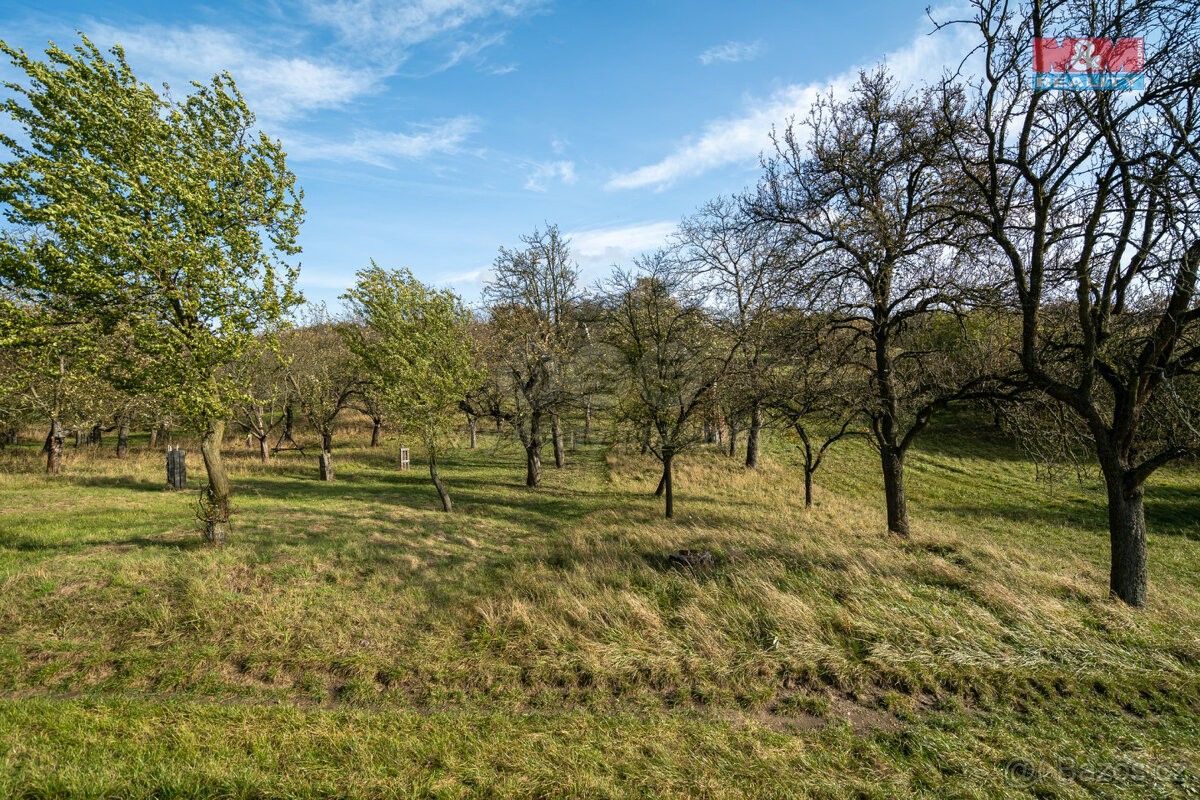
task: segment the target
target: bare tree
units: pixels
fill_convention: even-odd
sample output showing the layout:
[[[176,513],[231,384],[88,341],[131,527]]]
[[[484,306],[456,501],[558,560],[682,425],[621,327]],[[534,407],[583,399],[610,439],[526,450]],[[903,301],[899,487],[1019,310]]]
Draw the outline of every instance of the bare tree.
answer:
[[[863,74],[847,99],[825,98],[818,103],[804,128],[791,124],[776,141],[757,195],[750,200],[749,211],[763,223],[784,225],[805,241],[804,280],[826,292],[830,325],[856,341],[846,368],[860,371],[865,380],[862,408],[881,459],[889,530],[904,537],[910,531],[904,478],[905,456],[938,409],[983,389],[975,376],[963,375],[950,353],[931,352],[926,337],[912,335],[929,318],[960,314],[969,296],[978,260],[961,248],[961,234],[952,212],[956,187],[946,172],[951,126],[940,104],[951,101],[929,90],[912,96],[900,93],[884,70]]]
[[[824,316],[798,307],[780,313],[772,327],[768,346],[775,355],[775,367],[767,374],[766,401],[777,415],[784,420],[800,440],[804,459],[805,508],[813,506],[813,480],[830,448],[847,437],[867,434],[860,426],[865,421],[858,396],[861,386],[860,376],[846,366],[851,361],[856,337],[839,330],[832,330]]]
[[[767,346],[769,322],[787,288],[783,276],[789,251],[788,241],[777,225],[756,225],[738,201],[723,197],[708,203],[695,215],[683,221],[675,237],[678,256],[689,275],[690,285],[705,296],[706,304],[724,336],[735,345],[736,357],[724,381],[725,395],[734,411],[729,415],[732,419],[743,415],[749,418],[745,462],[748,469],[758,466],[760,433],[765,423],[767,384],[772,352]],[[710,434],[715,438],[717,425],[710,423]]]
[[[556,467],[566,465],[559,417],[570,407],[579,390],[571,381],[573,358],[579,346],[581,331],[575,311],[578,303],[577,268],[571,256],[569,243],[554,225],[521,237],[522,247],[517,249],[501,248],[493,267],[493,277],[483,290],[490,307],[489,356],[498,395],[505,400],[496,413],[514,427],[526,452],[526,486],[534,487],[540,483],[545,424],[550,424]]]
[[[636,429],[649,429],[652,433],[645,445],[662,462],[662,476],[656,494],[665,494],[665,514],[669,519],[674,514],[673,470],[675,457],[703,440],[702,413],[716,384],[727,372],[736,350],[720,345],[715,329],[700,300],[700,294],[687,285],[687,274],[669,252],[659,250],[636,261],[636,272],[615,270],[607,288],[608,320],[603,334],[617,372],[630,388],[622,410]]]
[[[965,84],[968,115],[942,117],[955,130],[950,153],[960,168],[966,201],[961,207],[1006,264],[1013,301],[1020,314],[1019,359],[1027,381],[1073,413],[1085,428],[1106,486],[1111,557],[1110,592],[1134,607],[1145,603],[1148,578],[1143,500],[1146,481],[1158,468],[1197,450],[1197,398],[1183,386],[1200,367],[1200,309],[1196,294],[1200,252],[1197,223],[1200,165],[1200,3],[1184,0],[1095,0],[1091,3],[975,0],[969,25],[978,30],[983,70],[945,87],[957,97]],[[1027,71],[1036,38],[1065,34],[1110,38],[1145,36],[1145,90],[1137,92],[1043,90],[1032,87]]]

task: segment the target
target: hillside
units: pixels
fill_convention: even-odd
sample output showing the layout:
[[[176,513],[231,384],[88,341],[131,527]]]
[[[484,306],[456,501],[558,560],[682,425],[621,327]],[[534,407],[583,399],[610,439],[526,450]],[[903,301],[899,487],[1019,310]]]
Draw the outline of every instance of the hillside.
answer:
[[[1149,491],[1151,596],[1138,611],[1107,600],[1107,540],[1102,492],[1090,482],[1039,483],[1022,454],[966,417],[949,421],[919,443],[908,472],[915,532],[909,542],[885,534],[875,457],[862,442],[835,449],[817,478],[817,507],[806,512],[794,446],[777,434],[756,474],[713,450],[689,454],[678,466],[676,520],[661,520],[653,462],[596,444],[579,446],[565,471],[547,467],[544,487],[524,489],[520,448],[485,435],[478,450],[456,450],[441,467],[457,510],[443,515],[424,471],[397,472],[394,436],[370,450],[361,431],[340,433],[334,483],[317,482],[315,458],[285,452],[268,467],[229,442],[238,515],[227,546],[203,546],[194,517],[202,472],[193,448],[191,490],[165,491],[161,454],[138,445],[128,461],[69,447],[64,477],[45,478],[31,439],[0,454],[0,796],[458,796],[979,797],[1195,796],[1200,785],[1200,471],[1189,465],[1155,475]],[[712,552],[713,564],[695,569],[673,567],[668,556],[684,548]]]

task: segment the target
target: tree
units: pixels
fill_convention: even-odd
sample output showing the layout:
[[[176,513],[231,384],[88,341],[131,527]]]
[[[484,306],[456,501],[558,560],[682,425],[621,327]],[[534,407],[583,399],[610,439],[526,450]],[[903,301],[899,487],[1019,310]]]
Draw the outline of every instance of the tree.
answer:
[[[1111,562],[1111,595],[1135,607],[1145,603],[1148,583],[1146,527],[1143,508],[1146,481],[1161,467],[1198,450],[1195,420],[1200,407],[1185,386],[1200,368],[1200,306],[1197,295],[1200,249],[1197,197],[1200,155],[1200,3],[1171,0],[1006,3],[999,0],[976,0],[970,25],[979,33],[983,73],[946,84],[957,98],[965,86],[967,114],[942,117],[956,131],[948,155],[959,168],[964,200],[960,207],[1006,266],[1008,288],[1020,316],[1019,359],[1025,379],[1042,394],[1069,410],[1085,429],[1106,486]],[[1035,90],[1026,71],[1036,39],[1062,33],[1107,38],[1145,36],[1143,92]]]
[[[804,281],[825,291],[830,326],[857,340],[848,369],[858,370],[865,380],[862,406],[881,459],[889,531],[902,536],[910,534],[904,471],[906,453],[940,408],[984,391],[981,376],[960,374],[952,353],[928,351],[924,341],[914,341],[913,332],[933,316],[961,314],[970,300],[980,262],[962,246],[963,234],[954,214],[955,176],[946,177],[950,138],[956,127],[945,121],[952,98],[925,91],[913,97],[900,94],[885,71],[861,74],[848,99],[824,98],[816,106],[807,126],[807,141],[791,124],[779,138],[749,211],[763,223],[786,225],[804,240]]]
[[[794,307],[779,314],[770,327],[767,347],[774,354],[773,367],[765,377],[765,401],[787,424],[800,440],[804,460],[805,508],[813,506],[813,480],[830,448],[847,437],[866,433],[854,426],[863,420],[862,408],[857,401],[861,386],[858,375],[846,365],[851,360],[847,351],[854,347],[856,337],[831,329],[824,316]]]
[[[500,388],[497,394],[510,399],[501,414],[514,427],[526,451],[526,486],[534,487],[540,484],[544,423],[550,422],[556,467],[565,465],[560,416],[570,407],[580,390],[572,381],[573,360],[580,346],[581,332],[577,314],[577,268],[570,254],[569,243],[554,225],[521,237],[523,248],[512,250],[502,247],[494,263],[492,279],[484,286],[484,296],[490,305],[489,362],[497,366],[493,375]]]
[[[607,290],[608,315],[603,336],[617,374],[628,388],[622,410],[635,429],[649,428],[654,437],[646,444],[662,465],[662,476],[655,494],[665,494],[665,514],[669,519],[674,513],[673,474],[674,458],[703,440],[700,416],[717,382],[727,372],[735,350],[718,346],[716,332],[702,305],[701,296],[686,284],[686,273],[667,251],[657,251],[636,261],[637,272],[614,271]]]
[[[362,372],[375,376],[380,398],[393,415],[407,427],[420,433],[426,449],[430,476],[445,512],[452,511],[452,500],[438,473],[438,454],[444,439],[453,431],[460,414],[460,404],[481,379],[470,337],[471,317],[459,298],[451,291],[428,288],[406,270],[386,271],[372,263],[372,267],[358,272],[356,286],[344,295],[356,324],[341,329],[349,347],[361,364]]]
[[[306,420],[321,438],[322,452],[331,454],[337,421],[362,385],[363,375],[346,344],[345,329],[349,323],[333,319],[322,305],[311,308],[305,326],[285,332],[281,337],[282,349],[288,361],[287,380],[290,391]]]
[[[107,389],[94,373],[101,339],[95,326],[73,320],[53,311],[49,305],[30,303],[30,292],[24,297],[0,298],[0,368],[8,397],[9,416],[13,419],[34,416],[46,421],[48,429],[44,448],[47,474],[58,475],[62,470],[63,446],[67,424],[87,415],[84,410],[97,393]]]
[[[257,442],[261,463],[266,464],[270,461],[271,451],[269,440],[273,434],[283,423],[285,418],[284,407],[286,403],[289,389],[286,378],[286,366],[273,341],[262,340],[258,346],[246,352],[240,360],[230,368],[236,372],[236,383],[242,387],[241,396],[233,405],[233,421],[251,438]]]
[[[706,295],[707,304],[722,332],[735,346],[736,357],[726,381],[732,422],[744,413],[749,418],[745,462],[748,469],[758,466],[760,433],[764,425],[766,406],[766,377],[770,370],[772,351],[767,348],[769,323],[786,290],[784,276],[790,247],[779,225],[757,225],[736,200],[722,198],[708,203],[694,216],[684,220],[675,237],[679,257],[688,273],[691,285]],[[731,428],[731,441],[736,437]]]
[[[229,527],[232,489],[221,455],[222,436],[235,388],[222,378],[222,368],[238,359],[253,343],[258,332],[278,321],[299,298],[293,288],[298,271],[283,260],[299,252],[296,240],[302,216],[301,198],[280,143],[255,130],[255,119],[229,74],[219,74],[179,101],[164,98],[134,76],[118,46],[111,50],[111,61],[85,37],[70,53],[50,44],[43,62],[0,42],[27,84],[6,83],[12,95],[2,106],[21,136],[0,135],[12,157],[0,167],[0,195],[8,221],[24,235],[0,238],[0,270],[15,284],[42,288],[129,343],[130,371],[146,393],[175,397],[182,414],[204,433],[201,448],[209,481],[203,504],[204,533],[209,542],[223,541]]]

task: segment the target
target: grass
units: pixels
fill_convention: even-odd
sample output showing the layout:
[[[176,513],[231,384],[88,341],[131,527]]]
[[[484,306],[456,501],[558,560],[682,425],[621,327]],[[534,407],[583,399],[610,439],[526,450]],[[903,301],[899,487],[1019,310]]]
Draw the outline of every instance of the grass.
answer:
[[[136,448],[129,460],[69,448],[65,477],[44,477],[32,442],[0,455],[0,796],[219,797],[703,796],[708,797],[1184,797],[1200,792],[1200,469],[1188,465],[1157,475],[1148,494],[1152,580],[1149,607],[1132,611],[1106,598],[1107,546],[1101,490],[1091,483],[1039,484],[1020,453],[963,418],[935,429],[912,457],[908,481],[916,534],[907,542],[885,535],[875,458],[861,443],[834,451],[818,478],[817,508],[805,511],[794,446],[772,439],[764,468],[749,473],[715,451],[697,452],[680,463],[676,520],[661,520],[652,462],[598,445],[583,446],[535,492],[524,488],[521,452],[503,441],[456,452],[443,467],[457,510],[444,516],[422,470],[396,471],[393,439],[383,448],[338,448],[335,483],[317,482],[315,458],[288,452],[267,467],[231,444],[238,516],[227,547],[201,546],[194,514],[203,467],[193,454],[191,491],[165,491],[161,453]],[[710,550],[715,564],[696,573],[671,567],[666,555],[681,548]]]

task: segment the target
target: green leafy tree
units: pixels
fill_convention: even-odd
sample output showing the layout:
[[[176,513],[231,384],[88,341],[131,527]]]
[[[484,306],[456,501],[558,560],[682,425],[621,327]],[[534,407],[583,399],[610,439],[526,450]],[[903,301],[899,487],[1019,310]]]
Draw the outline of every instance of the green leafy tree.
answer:
[[[297,237],[303,213],[294,175],[288,170],[281,144],[255,129],[255,118],[229,74],[219,74],[178,101],[137,80],[118,46],[105,55],[85,37],[70,52],[50,44],[43,62],[0,41],[0,47],[26,82],[8,82],[3,111],[21,134],[0,136],[11,156],[0,168],[0,197],[10,226],[0,240],[0,279],[11,285],[42,289],[129,343],[130,362],[123,371],[146,393],[175,398],[181,417],[203,433],[202,452],[209,480],[203,504],[206,537],[213,543],[225,539],[233,493],[220,451],[226,421],[238,392],[224,367],[234,362],[300,299],[293,287],[299,270],[284,261],[299,252]]]
[[[348,346],[360,361],[364,372],[374,376],[379,398],[398,422],[421,436],[427,452],[430,475],[445,512],[452,510],[451,498],[438,473],[437,455],[460,419],[462,401],[483,379],[472,344],[470,315],[454,292],[426,287],[407,270],[387,271],[373,264],[358,273],[356,286],[343,296],[359,324],[344,328]]]

